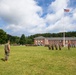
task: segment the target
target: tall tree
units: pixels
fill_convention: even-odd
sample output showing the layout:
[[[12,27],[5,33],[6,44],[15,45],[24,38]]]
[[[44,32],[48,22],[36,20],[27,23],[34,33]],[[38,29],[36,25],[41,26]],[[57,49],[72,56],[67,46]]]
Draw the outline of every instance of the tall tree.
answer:
[[[7,34],[7,40],[10,40],[12,44],[18,44],[20,39],[20,37],[16,36],[14,36]]]
[[[7,37],[7,36],[6,32],[1,29],[0,30],[0,44],[2,44],[6,43]]]
[[[26,43],[25,36],[23,33],[20,39],[19,43],[23,45]]]
[[[32,39],[28,38],[26,38],[26,44],[33,44]]]

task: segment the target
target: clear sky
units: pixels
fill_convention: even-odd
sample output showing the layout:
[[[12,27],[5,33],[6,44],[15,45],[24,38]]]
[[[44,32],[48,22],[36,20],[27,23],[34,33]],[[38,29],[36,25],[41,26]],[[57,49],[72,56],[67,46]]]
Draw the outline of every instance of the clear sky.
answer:
[[[27,35],[26,36],[35,34],[40,33],[54,33],[63,32],[65,28],[66,33],[68,31],[76,31],[76,0],[0,0],[0,29],[2,29],[7,32],[7,33],[12,35],[21,36],[23,34]],[[69,12],[64,12],[64,9],[69,9]]]

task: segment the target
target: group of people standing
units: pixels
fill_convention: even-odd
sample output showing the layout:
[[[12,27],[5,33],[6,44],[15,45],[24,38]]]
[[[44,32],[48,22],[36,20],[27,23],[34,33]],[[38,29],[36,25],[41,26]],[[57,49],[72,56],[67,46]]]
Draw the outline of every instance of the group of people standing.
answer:
[[[49,45],[48,44],[48,49],[51,50],[55,50],[53,49],[57,50],[61,50],[63,46],[61,43],[56,44],[58,43],[54,43]],[[71,47],[75,47],[75,44],[70,42],[71,41],[68,41],[67,46],[67,47],[69,51]]]
[[[69,40],[68,43],[68,49],[69,51],[71,47],[75,47],[75,43],[73,41],[72,44]]]
[[[58,49],[61,50],[62,45],[60,44],[50,44],[52,45],[48,45],[48,49],[51,50],[55,50],[53,49],[58,50]]]

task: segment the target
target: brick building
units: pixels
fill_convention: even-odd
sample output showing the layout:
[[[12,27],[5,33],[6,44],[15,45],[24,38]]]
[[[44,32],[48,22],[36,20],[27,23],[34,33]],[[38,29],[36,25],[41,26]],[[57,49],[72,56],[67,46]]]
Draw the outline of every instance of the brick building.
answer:
[[[62,46],[64,42],[64,38],[62,37],[49,37],[51,38],[46,37],[48,38],[41,36],[34,38],[34,44],[37,45],[44,45],[42,46],[53,44],[57,44],[61,43]],[[72,46],[75,45],[76,47],[76,37],[65,37],[65,44],[67,47],[68,44],[68,42],[69,40]]]

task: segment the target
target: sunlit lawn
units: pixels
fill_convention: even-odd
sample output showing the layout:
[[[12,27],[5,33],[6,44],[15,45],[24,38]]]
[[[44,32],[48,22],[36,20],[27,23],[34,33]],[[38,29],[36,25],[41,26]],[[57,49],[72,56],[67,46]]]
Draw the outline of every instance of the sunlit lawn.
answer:
[[[11,46],[11,52],[9,58],[9,60],[5,62],[1,60],[0,61],[0,75],[76,75],[76,48],[71,48],[71,50],[69,50],[66,48],[62,48],[62,50],[48,50],[48,48],[47,47],[39,46],[36,47],[32,46],[34,47],[26,46]],[[3,46],[0,46],[0,59],[4,57],[4,53]]]

